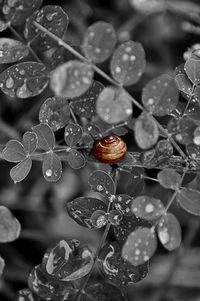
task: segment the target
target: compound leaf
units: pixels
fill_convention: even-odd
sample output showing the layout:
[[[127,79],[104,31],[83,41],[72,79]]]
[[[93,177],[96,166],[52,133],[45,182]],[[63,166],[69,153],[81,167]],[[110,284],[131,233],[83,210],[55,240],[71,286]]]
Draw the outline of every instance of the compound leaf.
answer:
[[[132,41],[128,41],[124,43],[118,46],[118,47],[114,52],[111,61],[110,67],[112,76],[116,81],[125,86],[128,86],[138,82],[145,70],[146,65],[145,54],[144,50],[141,44],[137,42]]]
[[[154,230],[151,228],[138,228],[133,232],[129,235],[123,247],[122,252],[122,256],[123,258],[134,266],[137,266],[143,264],[149,260],[152,257],[156,250],[157,246],[157,239]]]
[[[126,120],[131,116],[133,111],[132,106],[132,102],[131,97],[124,89],[112,87],[107,87],[103,89],[103,90],[100,94],[97,100],[96,109],[97,113],[102,120],[107,123],[112,124],[116,124]]]
[[[1,64],[13,63],[19,61],[29,55],[29,51],[28,47],[19,41],[13,39],[7,38],[0,38],[0,64]]]
[[[34,12],[26,22],[24,34],[25,38],[29,41],[32,41],[31,46],[37,50],[44,51],[50,48],[57,46],[57,42],[56,42],[51,38],[45,34],[33,24],[34,20],[58,37],[62,38],[67,28],[69,22],[67,14],[63,10],[60,6],[52,5],[48,5],[39,10]]]
[[[49,80],[48,77],[48,73],[46,68],[43,64],[36,62],[24,62],[12,66],[5,70],[0,74],[0,83],[1,81],[0,87],[3,92],[7,95],[11,97],[17,97],[23,99],[33,97],[43,92],[47,85]]]
[[[57,67],[53,72],[51,76],[51,82],[50,80],[51,87],[54,92],[56,96],[71,98],[79,97],[87,91],[92,83],[94,73],[92,67],[88,64],[84,62],[81,62],[77,60],[72,60]]]
[[[79,197],[68,203],[67,202],[66,206],[69,216],[79,224],[84,227],[90,228],[95,228],[94,224],[92,222],[91,218],[93,213],[98,210],[106,211],[107,207],[105,203],[99,199],[87,197]]]
[[[167,74],[163,74],[147,83],[142,92],[142,101],[145,108],[154,115],[157,116],[164,116],[170,114],[176,107],[178,103],[179,93],[173,78]]]
[[[65,99],[59,98],[55,96],[51,98],[47,98],[45,102],[42,105],[40,109],[39,116],[40,123],[46,123],[54,130],[52,131],[56,131],[62,128],[69,122],[70,118],[70,109],[68,101]]]
[[[83,44],[83,48],[82,48],[84,53],[87,58],[95,63],[101,63],[108,59],[109,57],[112,53],[116,43],[116,33],[112,25],[108,23],[101,21],[93,24],[89,27],[88,28],[84,36]]]
[[[6,243],[11,242],[15,240],[19,237],[21,230],[21,226],[18,220],[13,216],[11,212],[8,208],[4,206],[0,206],[0,243]]]
[[[171,251],[178,248],[180,246],[181,242],[181,227],[178,220],[176,218],[173,214],[169,213],[165,214],[167,215],[163,215],[163,216],[159,222],[157,227],[157,231],[159,239],[162,244],[167,250]]]

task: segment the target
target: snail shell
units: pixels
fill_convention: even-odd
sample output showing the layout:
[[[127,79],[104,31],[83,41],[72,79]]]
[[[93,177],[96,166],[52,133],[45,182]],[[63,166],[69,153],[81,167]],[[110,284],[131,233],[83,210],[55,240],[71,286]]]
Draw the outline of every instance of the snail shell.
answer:
[[[96,158],[100,161],[104,163],[114,163],[118,161],[126,154],[127,148],[126,144],[122,138],[115,136],[109,136],[105,137],[99,141],[96,141],[93,147],[93,153]]]

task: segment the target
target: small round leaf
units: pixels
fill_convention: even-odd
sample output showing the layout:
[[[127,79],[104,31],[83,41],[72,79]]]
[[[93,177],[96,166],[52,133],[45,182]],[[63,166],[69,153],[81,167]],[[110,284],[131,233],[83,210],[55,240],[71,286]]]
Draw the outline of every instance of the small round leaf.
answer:
[[[83,133],[82,127],[77,124],[71,123],[69,123],[65,128],[65,132],[64,137],[65,141],[68,146],[73,147],[77,145],[80,141],[82,139]]]
[[[52,130],[48,124],[42,123],[37,125],[32,128],[33,132],[35,132],[37,136],[38,140],[38,147],[46,151],[51,150],[53,150],[55,146],[55,136]]]
[[[198,85],[200,82],[200,60],[195,59],[191,58],[187,60],[185,64],[184,69],[188,77],[194,85]]]
[[[19,222],[12,214],[9,209],[4,206],[0,206],[0,243],[6,243],[11,242],[15,240],[19,237],[21,229],[21,226]]]
[[[79,169],[84,167],[86,163],[86,161],[84,155],[79,151],[75,149],[72,149],[68,152],[67,156],[67,160],[68,164],[72,167],[71,168],[75,169]]]
[[[33,154],[36,149],[38,144],[38,140],[37,136],[35,132],[25,132],[23,136],[23,140],[22,140],[24,148],[25,148],[29,155]]]
[[[29,51],[28,47],[19,41],[13,39],[7,38],[0,38],[0,64],[11,63],[13,63],[19,61],[29,55]]]
[[[3,156],[6,161],[10,162],[17,163],[21,161],[26,158],[27,153],[25,149],[23,144],[16,140],[11,140],[7,142],[6,146],[3,150]]]
[[[186,211],[193,215],[200,216],[200,192],[191,188],[182,188],[178,194],[177,195],[177,200],[181,207]]]
[[[10,170],[10,176],[14,182],[15,183],[16,183],[20,182],[26,178],[30,171],[32,166],[32,161],[30,157],[28,156]]]
[[[114,182],[110,175],[107,173],[101,170],[95,170],[89,177],[88,182],[91,189],[104,195],[108,195],[109,194],[114,195],[116,191],[116,187]]]
[[[160,184],[164,187],[168,189],[172,189],[175,190],[180,187],[181,183],[181,178],[180,174],[178,174],[175,170],[171,169],[164,169],[158,173],[157,178]]]

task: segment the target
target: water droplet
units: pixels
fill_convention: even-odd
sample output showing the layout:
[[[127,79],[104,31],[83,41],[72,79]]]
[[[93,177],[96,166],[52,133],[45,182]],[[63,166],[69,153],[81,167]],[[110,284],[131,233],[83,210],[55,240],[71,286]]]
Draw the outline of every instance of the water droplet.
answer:
[[[193,140],[194,144],[200,146],[200,136],[195,136]]]
[[[159,231],[158,236],[159,234],[159,238],[162,243],[163,244],[164,244],[168,243],[170,239],[169,235],[167,231],[167,228],[162,229],[164,230]]]
[[[123,62],[124,61],[128,61],[129,57],[129,55],[125,53],[122,57]]]
[[[102,185],[97,185],[97,190],[99,191],[103,191],[103,189],[104,189]]]
[[[98,53],[102,52],[101,51],[101,49],[97,47],[96,49],[95,47],[95,52]]]
[[[99,228],[100,228],[106,225],[107,221],[107,219],[105,215],[101,215],[103,216],[99,216],[96,222],[96,227]]]
[[[47,169],[46,171],[46,175],[47,177],[51,177],[52,175],[52,170],[51,169]]]
[[[89,78],[84,76],[82,79],[83,83],[88,84],[90,83],[90,79]]]
[[[25,81],[24,84],[20,87],[18,88],[16,92],[16,96],[20,98],[27,98],[32,96],[32,92],[28,90],[27,84]]]
[[[154,210],[154,206],[151,204],[147,204],[145,208],[145,212],[148,213],[152,213]]]
[[[121,69],[118,65],[115,69],[116,73],[120,73],[121,71]]]
[[[14,85],[14,81],[12,77],[10,76],[9,76],[6,81],[5,83],[7,88],[9,89],[13,87]]]

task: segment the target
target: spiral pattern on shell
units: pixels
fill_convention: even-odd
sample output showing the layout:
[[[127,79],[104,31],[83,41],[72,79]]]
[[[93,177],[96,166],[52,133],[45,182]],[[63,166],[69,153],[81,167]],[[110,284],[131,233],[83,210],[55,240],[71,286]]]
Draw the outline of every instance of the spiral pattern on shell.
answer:
[[[105,137],[99,141],[96,141],[93,147],[93,153],[96,158],[100,161],[104,163],[114,163],[118,161],[126,154],[127,148],[126,144],[122,138],[115,136],[109,136]]]

